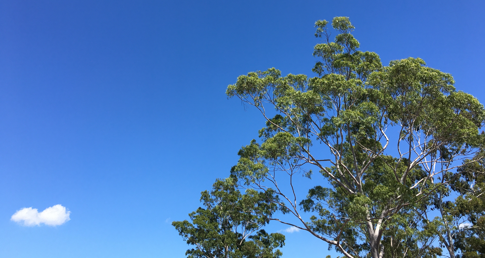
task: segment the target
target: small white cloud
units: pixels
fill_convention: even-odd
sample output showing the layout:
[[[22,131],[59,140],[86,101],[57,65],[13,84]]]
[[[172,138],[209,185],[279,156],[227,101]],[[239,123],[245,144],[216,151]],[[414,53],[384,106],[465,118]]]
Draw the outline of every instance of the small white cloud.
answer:
[[[472,226],[472,224],[468,223],[462,223],[458,225],[459,229],[462,229],[467,228]]]
[[[41,224],[40,223],[39,215],[37,209],[28,208],[24,208],[14,213],[16,214],[12,215],[11,220],[19,223],[23,222],[23,225],[28,226],[32,226]]]
[[[66,211],[68,210],[60,204],[47,208],[43,211],[39,213],[37,209],[29,208],[24,208],[18,211],[12,215],[11,220],[16,222],[25,226],[34,226],[38,225],[43,224],[50,226],[56,226],[61,225],[70,220],[70,211]]]
[[[300,229],[292,226],[288,228],[283,230],[280,230],[280,232],[292,233],[300,231]]]

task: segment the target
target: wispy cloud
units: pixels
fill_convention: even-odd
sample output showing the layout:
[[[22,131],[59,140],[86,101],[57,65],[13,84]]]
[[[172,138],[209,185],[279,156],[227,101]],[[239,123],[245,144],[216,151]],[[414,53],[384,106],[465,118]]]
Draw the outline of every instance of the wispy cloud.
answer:
[[[468,223],[462,223],[458,225],[459,229],[467,228],[472,226],[472,224]]]
[[[19,210],[12,215],[11,220],[25,226],[37,226],[43,224],[50,226],[56,226],[61,225],[70,220],[70,212],[66,208],[59,204],[48,208],[39,213],[38,210],[31,207]]]
[[[283,230],[280,230],[280,232],[292,233],[300,231],[300,229],[292,226],[288,228]]]

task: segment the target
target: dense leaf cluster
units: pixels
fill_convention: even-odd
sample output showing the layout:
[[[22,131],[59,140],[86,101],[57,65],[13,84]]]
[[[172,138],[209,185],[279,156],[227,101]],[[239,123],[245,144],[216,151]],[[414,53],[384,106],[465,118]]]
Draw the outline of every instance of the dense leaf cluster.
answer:
[[[204,207],[200,207],[189,215],[191,221],[177,221],[172,224],[189,245],[195,246],[186,252],[187,257],[198,258],[206,257],[217,258],[276,258],[281,256],[282,252],[276,248],[283,247],[285,238],[283,234],[275,233],[269,234],[261,228],[269,222],[268,217],[276,210],[276,205],[271,202],[271,194],[249,190],[242,194],[235,186],[235,180],[230,179],[226,180],[218,180],[214,183],[212,192],[202,191],[201,201]]]

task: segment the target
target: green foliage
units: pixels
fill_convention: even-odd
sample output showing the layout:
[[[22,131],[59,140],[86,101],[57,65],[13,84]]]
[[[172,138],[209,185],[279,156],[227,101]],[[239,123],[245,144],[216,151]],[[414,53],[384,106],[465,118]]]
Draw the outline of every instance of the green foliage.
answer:
[[[196,211],[189,214],[190,222],[186,220],[171,223],[189,245],[196,246],[186,251],[187,257],[209,257],[220,258],[224,257],[239,258],[276,258],[281,256],[282,252],[276,248],[283,247],[285,239],[284,235],[277,233],[268,234],[260,228],[267,224],[271,215],[276,210],[276,205],[271,201],[273,197],[271,191],[261,192],[250,190],[243,194],[235,188],[238,179],[232,178],[224,180],[218,180],[214,183],[212,192],[203,191],[201,197],[204,208],[199,207]]]
[[[347,17],[337,17],[330,23],[324,20],[315,22],[316,31],[315,36],[325,42],[315,45],[313,55],[319,59],[312,70],[318,75],[314,77],[290,74],[285,76],[275,68],[239,76],[235,84],[229,85],[226,92],[229,97],[236,97],[259,110],[266,120],[266,126],[259,131],[260,142],[254,140],[238,152],[240,159],[231,171],[231,175],[241,180],[246,185],[263,192],[270,190],[274,198],[269,201],[285,214],[292,215],[299,221],[298,225],[276,217],[269,218],[304,229],[347,257],[437,257],[443,254],[443,245],[453,258],[455,250],[461,250],[464,256],[479,253],[483,244],[483,195],[476,194],[483,189],[483,173],[478,176],[476,166],[481,166],[482,156],[477,154],[484,144],[484,134],[478,133],[485,120],[485,111],[482,104],[471,95],[456,90],[451,75],[429,67],[420,57],[391,61],[388,66],[383,66],[377,53],[359,51],[360,44],[351,33],[355,28]],[[298,199],[294,190],[295,175],[300,174],[313,179],[312,170],[320,172],[316,186],[310,189],[306,198]],[[449,201],[453,193],[464,187],[469,190],[455,201]],[[472,227],[462,230],[456,224],[460,219],[473,223]],[[289,177],[288,192],[278,182],[282,175]],[[441,217],[429,219],[432,210],[439,211]],[[271,118],[266,111],[272,108],[277,114]],[[310,213],[310,219],[305,221],[302,211]],[[332,40],[331,34],[332,29],[338,33]]]
[[[459,169],[460,173],[451,180],[453,189],[461,193],[454,204],[449,210],[449,214],[457,218],[464,218],[467,224],[462,224],[462,228],[457,231],[455,237],[455,248],[461,251],[462,255],[459,257],[470,258],[481,258],[485,257],[485,196],[484,192],[485,188],[485,152],[482,151],[476,155],[477,162],[468,163]]]

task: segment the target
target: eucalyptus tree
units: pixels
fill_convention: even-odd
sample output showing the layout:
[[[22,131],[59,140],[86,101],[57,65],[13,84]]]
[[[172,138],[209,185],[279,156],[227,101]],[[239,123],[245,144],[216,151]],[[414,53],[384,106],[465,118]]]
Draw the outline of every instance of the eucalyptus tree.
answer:
[[[259,110],[267,123],[259,132],[260,142],[254,140],[239,151],[239,160],[230,173],[251,189],[274,196],[270,200],[282,212],[268,218],[305,231],[333,247],[346,257],[437,257],[443,253],[439,246],[438,225],[430,222],[430,208],[436,200],[436,194],[448,187],[450,178],[443,175],[456,175],[458,169],[477,162],[477,154],[485,139],[479,132],[485,117],[484,107],[474,96],[456,90],[451,75],[429,67],[419,58],[409,58],[390,62],[388,66],[383,66],[377,53],[359,51],[360,44],[352,34],[354,27],[346,17],[335,17],[331,24],[337,34],[332,42],[330,29],[326,20],[316,22],[316,37],[324,41],[315,46],[313,55],[319,59],[312,71],[317,75],[311,78],[303,74],[282,76],[280,71],[274,68],[239,76],[235,84],[229,85],[226,92],[229,97],[236,97]],[[297,175],[304,175],[315,180],[316,186],[309,189],[306,198],[298,197],[295,182]],[[318,171],[318,177],[311,171]]]
[[[235,188],[236,179],[231,178],[224,180],[218,180],[214,183],[212,192],[203,191],[201,197],[204,208],[200,207],[189,215],[191,221],[176,221],[172,224],[187,243],[194,247],[186,251],[187,257],[198,258],[279,258],[283,253],[277,248],[284,246],[285,236],[276,232],[269,234],[261,228],[269,222],[269,217],[276,209],[276,205],[271,202],[272,196],[270,192],[258,192],[250,189],[243,194]]]

